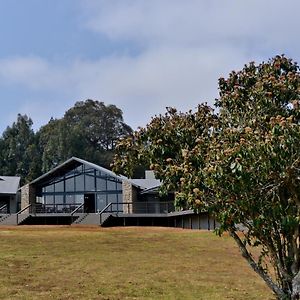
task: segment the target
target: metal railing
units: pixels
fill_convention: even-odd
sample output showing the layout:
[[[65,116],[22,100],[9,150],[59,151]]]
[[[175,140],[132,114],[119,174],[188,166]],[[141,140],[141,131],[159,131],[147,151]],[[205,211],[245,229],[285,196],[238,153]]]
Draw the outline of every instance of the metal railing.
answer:
[[[99,222],[101,226],[102,223],[102,217],[103,213],[113,213],[112,208],[113,203],[110,203],[104,207],[99,213]]]
[[[19,215],[23,213],[24,213],[27,209],[29,214],[30,213],[30,209],[32,205],[33,204],[30,204],[28,205],[19,211],[17,212],[16,217],[16,222],[18,226],[19,222]]]
[[[0,214],[8,214],[8,206],[9,205],[5,204],[4,205],[0,207]]]
[[[72,216],[76,213],[83,213],[84,211],[84,203],[83,203],[77,207],[71,212],[71,216]]]
[[[107,204],[99,213],[99,220],[101,225],[102,223],[102,219],[103,219],[102,215],[105,213],[116,213],[117,216],[119,213],[128,214],[167,214],[171,212],[174,212],[175,210],[174,202],[170,201],[170,202],[148,201],[140,202],[136,201],[138,202],[131,202],[111,203]]]
[[[123,207],[123,213],[126,214],[166,214],[175,211],[174,202],[170,201],[168,202],[150,201],[140,202],[136,201],[138,202],[128,202],[122,203]]]
[[[76,209],[77,213],[82,208],[83,211],[83,205],[82,203],[62,204],[50,204],[34,203],[36,204],[32,204],[32,206],[30,210],[30,213],[35,214],[52,214],[50,213],[57,214],[72,214]]]

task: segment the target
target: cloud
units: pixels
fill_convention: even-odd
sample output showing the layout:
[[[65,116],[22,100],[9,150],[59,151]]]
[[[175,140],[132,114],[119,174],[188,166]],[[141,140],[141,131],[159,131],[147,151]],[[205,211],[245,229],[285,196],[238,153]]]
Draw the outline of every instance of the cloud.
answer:
[[[24,104],[24,111],[35,119],[35,115],[44,116],[46,107],[54,112],[54,108],[59,109],[67,109],[68,105],[71,106],[75,100],[83,100],[89,98],[101,100],[107,103],[112,103],[122,108],[125,114],[126,121],[134,127],[145,125],[154,114],[163,113],[166,106],[174,106],[182,110],[187,110],[195,108],[199,102],[208,101],[211,105],[217,94],[217,77],[227,74],[233,66],[240,67],[246,58],[236,53],[232,56],[234,49],[224,47],[221,52],[211,50],[179,47],[175,49],[163,48],[146,51],[135,57],[121,56],[106,57],[96,61],[78,60],[67,66],[56,65],[40,58],[12,58],[0,61],[0,80],[6,84],[21,85],[38,93],[43,92],[59,91],[60,97],[52,99],[51,104],[43,105],[42,100]],[[65,104],[61,106],[61,97],[65,97]]]
[[[295,0],[288,0],[283,2],[279,0],[254,0],[250,2],[235,0],[222,1],[216,0],[205,1],[197,0],[183,1],[179,0],[125,1],[121,0],[103,1],[83,1],[88,17],[85,25],[90,29],[105,35],[113,40],[127,40],[150,47],[156,47],[160,45],[181,45],[200,46],[210,44],[235,44],[236,46],[249,48],[249,44],[257,42],[257,48],[264,48],[265,44],[275,47],[279,45],[284,47],[291,43],[299,48],[299,43],[296,38],[299,25],[299,20],[297,14],[300,8],[300,2]]]
[[[239,69],[246,63],[253,60],[259,62],[279,53],[286,53],[290,55],[299,55],[300,43],[296,38],[299,20],[295,13],[300,10],[300,2],[288,0],[283,3],[279,0],[253,1],[247,3],[243,1],[157,0],[148,1],[120,0],[101,1],[97,0],[82,0],[80,21],[83,29],[96,33],[95,38],[105,37],[105,41],[111,45],[111,54],[92,59],[73,58],[62,64],[40,56],[20,57],[8,57],[0,60],[0,83],[8,85],[18,85],[40,96],[23,104],[24,111],[31,116],[40,120],[42,116],[61,116],[65,110],[73,105],[75,101],[89,98],[101,100],[108,104],[116,104],[124,111],[125,121],[133,127],[144,126],[153,115],[165,112],[165,106],[174,106],[181,110],[193,109],[201,102],[206,101],[212,105],[218,94],[217,79],[221,76],[226,76],[233,69]]]

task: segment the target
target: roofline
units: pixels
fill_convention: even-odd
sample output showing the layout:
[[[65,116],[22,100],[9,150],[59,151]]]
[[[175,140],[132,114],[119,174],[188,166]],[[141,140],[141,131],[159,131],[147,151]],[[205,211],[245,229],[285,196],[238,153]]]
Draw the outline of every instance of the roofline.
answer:
[[[120,176],[111,171],[93,163],[92,163],[76,157],[72,157],[60,164],[44,174],[30,182],[29,184],[34,184],[46,177],[50,175],[66,165],[73,161],[76,161],[82,164],[88,165],[91,167],[108,174],[111,176],[116,177],[120,180],[124,180],[123,176]]]

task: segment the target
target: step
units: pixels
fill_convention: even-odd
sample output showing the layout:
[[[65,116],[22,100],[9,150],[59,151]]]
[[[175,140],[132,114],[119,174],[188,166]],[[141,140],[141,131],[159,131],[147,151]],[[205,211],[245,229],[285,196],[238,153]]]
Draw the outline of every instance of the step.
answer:
[[[0,226],[3,225],[17,225],[17,218],[16,214],[10,214],[12,215],[7,215],[7,216],[2,218],[0,221]]]

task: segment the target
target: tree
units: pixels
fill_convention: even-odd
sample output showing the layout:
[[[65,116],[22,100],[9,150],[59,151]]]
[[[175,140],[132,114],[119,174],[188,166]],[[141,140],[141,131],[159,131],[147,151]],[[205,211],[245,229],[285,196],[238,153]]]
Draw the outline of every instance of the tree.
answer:
[[[99,164],[107,168],[112,161],[115,146],[118,139],[127,136],[133,131],[123,120],[122,111],[114,105],[110,105],[106,106],[103,102],[95,101],[89,99],[85,101],[80,101],[67,111],[62,119],[50,120],[48,124],[42,127],[38,133],[43,155],[42,159],[43,171],[46,171],[69,158],[73,156],[81,157]]]
[[[8,126],[4,132],[0,141],[1,160],[0,165],[1,174],[16,176],[20,176],[22,183],[33,179],[40,175],[40,154],[35,135],[32,129],[32,120],[25,115],[18,114],[17,121],[13,123],[11,127]]]
[[[210,211],[220,223],[217,233],[221,235],[225,230],[234,238],[243,255],[255,272],[257,272],[279,299],[300,299],[300,239],[299,235],[300,213],[300,95],[300,76],[297,64],[283,56],[277,56],[267,62],[257,65],[250,63],[238,72],[230,72],[228,79],[220,78],[219,83],[220,96],[215,103],[219,108],[219,113],[215,115],[207,105],[199,106],[197,112],[178,113],[173,109],[169,109],[166,115],[155,117],[146,128],[134,133],[132,138],[122,140],[118,145],[114,165],[117,172],[125,171],[128,175],[134,164],[148,162],[159,178],[163,180],[163,190],[176,190],[176,203],[179,207],[193,208],[197,211]]]

